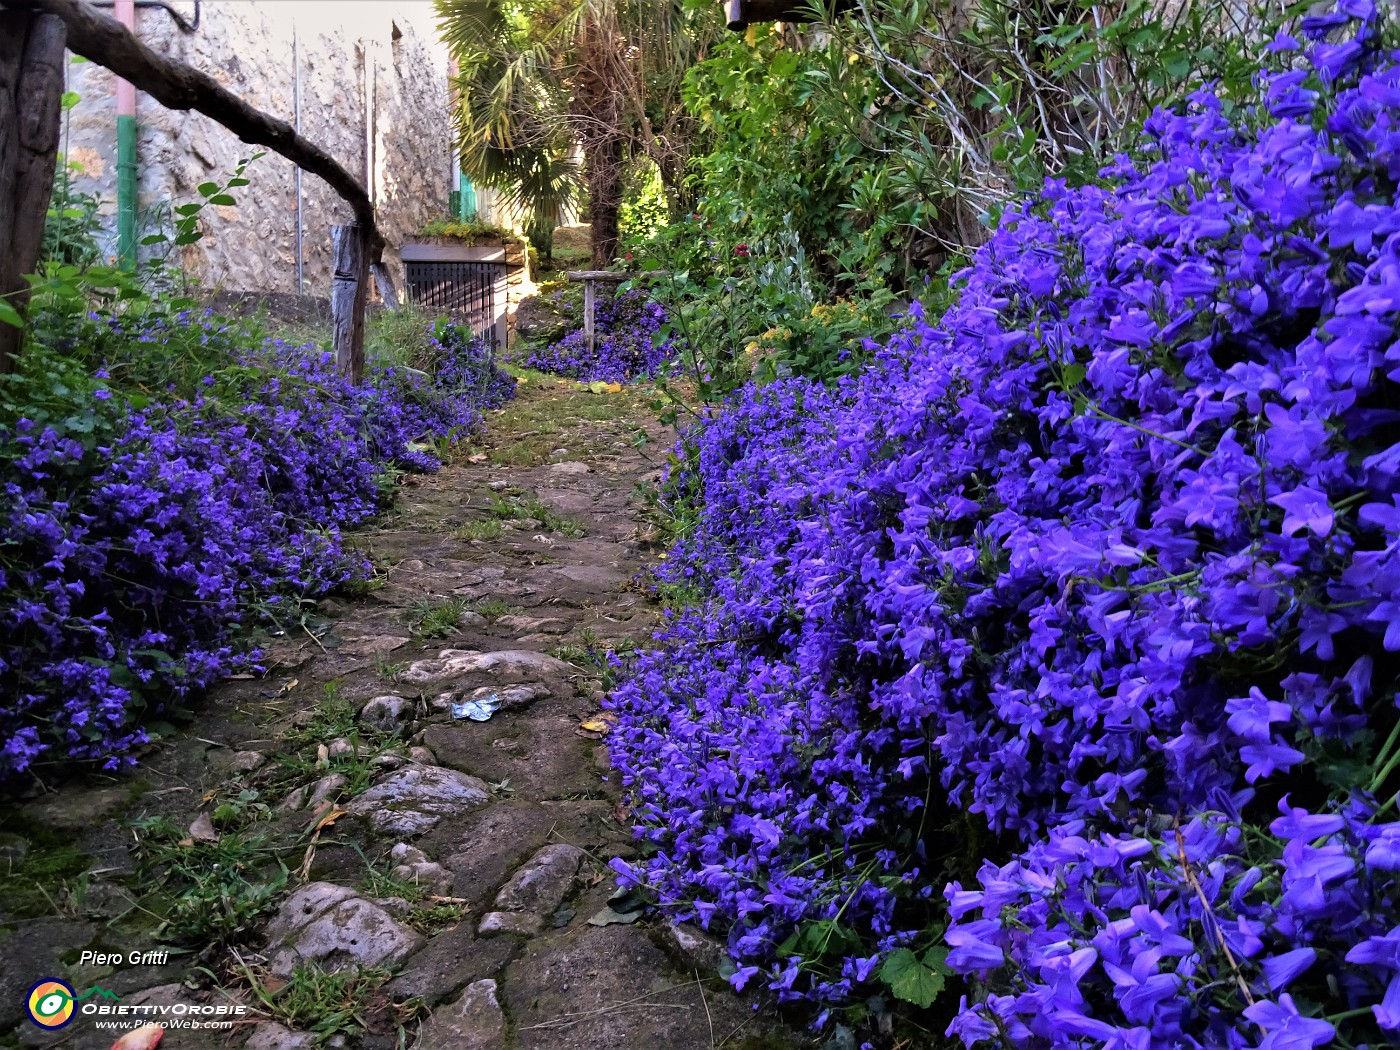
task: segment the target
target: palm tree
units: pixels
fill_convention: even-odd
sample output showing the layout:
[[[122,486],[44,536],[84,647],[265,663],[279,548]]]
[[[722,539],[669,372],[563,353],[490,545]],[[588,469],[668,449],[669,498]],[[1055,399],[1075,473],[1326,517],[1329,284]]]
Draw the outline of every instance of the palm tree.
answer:
[[[462,168],[474,182],[495,188],[527,214],[526,231],[536,249],[547,255],[552,247],[553,230],[559,212],[576,202],[582,189],[581,173],[573,156],[574,142],[557,115],[567,101],[554,74],[551,57],[539,43],[523,40],[496,0],[439,0],[438,6],[443,36],[458,61],[456,127]]]
[[[459,62],[457,121],[464,170],[475,180],[499,188],[526,206],[538,236],[560,206],[571,203],[587,187],[594,268],[606,268],[617,254],[618,221],[627,167],[640,155],[656,161],[675,206],[684,203],[683,180],[694,128],[679,101],[680,83],[705,38],[717,30],[719,19],[686,15],[683,0],[436,0],[443,37]],[[581,172],[572,159],[575,147],[584,157]]]

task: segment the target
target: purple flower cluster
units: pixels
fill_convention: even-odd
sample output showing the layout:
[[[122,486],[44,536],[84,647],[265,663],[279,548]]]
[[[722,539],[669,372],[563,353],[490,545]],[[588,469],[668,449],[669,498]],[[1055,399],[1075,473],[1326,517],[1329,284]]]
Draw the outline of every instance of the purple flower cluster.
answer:
[[[443,321],[436,321],[429,328],[428,348],[432,361],[433,385],[459,402],[478,409],[496,408],[515,397],[516,379],[498,367],[492,349],[484,339],[457,325]]]
[[[142,726],[167,705],[189,696],[251,660],[236,647],[238,631],[270,613],[365,574],[366,561],[340,534],[378,511],[386,466],[435,470],[438,464],[418,443],[477,425],[479,408],[506,396],[505,385],[474,362],[453,362],[433,383],[403,369],[379,369],[359,387],[338,375],[331,355],[275,340],[249,350],[201,381],[199,395],[110,414],[105,436],[87,440],[23,418],[0,435],[0,697],[0,780],[18,774],[46,753],[120,766],[147,737]],[[163,325],[134,327],[125,334],[132,344],[160,345]],[[459,356],[480,355],[481,345],[457,340]],[[490,378],[492,389],[465,386],[463,377]],[[187,322],[217,335],[223,329],[207,319]],[[118,400],[104,387],[94,397],[106,408]]]
[[[1400,625],[1400,56],[1382,51],[1371,0],[1348,0],[1273,45],[1282,69],[1262,78],[1263,108],[1230,119],[1210,91],[1147,121],[1141,154],[1116,160],[1097,187],[1048,182],[1039,200],[1013,208],[956,282],[957,300],[935,324],[916,308],[867,373],[829,390],[799,379],[743,391],[726,412],[693,433],[670,491],[701,510],[665,575],[702,593],[613,698],[620,722],[609,740],[651,857],[622,877],[651,885],[665,907],[727,932],[738,985],[760,978],[781,997],[836,1006],[871,991],[890,950],[942,940],[971,991],[951,1029],[969,1044],[1294,1047],[1393,1040],[1400,1029],[1400,902],[1393,875],[1400,824],[1384,822],[1396,786]],[[974,891],[945,883],[967,860],[948,854],[948,805],[1009,843]]]
[[[601,296],[595,305],[595,348],[590,351],[582,328],[575,329],[562,339],[545,347],[531,349],[520,362],[527,367],[585,381],[625,382],[654,374],[675,355],[674,341],[658,336],[668,319],[665,306],[637,290],[626,290],[613,297]]]
[[[977,891],[950,886],[949,964],[962,972],[983,976],[992,989],[983,1003],[962,1010],[950,1029],[968,1045],[1002,1043],[999,1029],[1013,1045],[1077,1045],[1086,1038],[1104,1046],[1310,1047],[1330,1044],[1341,1030],[1400,1031],[1400,825],[1377,823],[1375,806],[1354,801],[1336,812],[1314,813],[1292,806],[1286,795],[1268,827],[1252,827],[1226,798],[1221,812],[1199,814],[1183,825],[1165,819],[1132,832],[1087,834],[1083,822],[1067,822],[1006,865],[985,864]],[[1331,1019],[1318,1015],[1317,1003],[1336,1007]]]

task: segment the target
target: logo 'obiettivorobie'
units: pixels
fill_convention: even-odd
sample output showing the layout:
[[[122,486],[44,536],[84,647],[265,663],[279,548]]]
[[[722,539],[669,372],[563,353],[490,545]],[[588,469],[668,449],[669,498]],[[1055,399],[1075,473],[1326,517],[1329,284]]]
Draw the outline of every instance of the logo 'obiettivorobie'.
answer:
[[[73,988],[65,982],[55,979],[42,979],[29,990],[26,1005],[30,1020],[41,1028],[53,1030],[64,1027],[73,1019],[75,996]]]
[[[71,985],[59,979],[45,978],[36,983],[30,990],[25,1004],[31,1021],[39,1027],[49,1030],[62,1028],[72,1020],[75,1012],[75,1003],[93,996],[110,1000],[120,999],[115,992],[95,986],[80,995],[76,994]]]

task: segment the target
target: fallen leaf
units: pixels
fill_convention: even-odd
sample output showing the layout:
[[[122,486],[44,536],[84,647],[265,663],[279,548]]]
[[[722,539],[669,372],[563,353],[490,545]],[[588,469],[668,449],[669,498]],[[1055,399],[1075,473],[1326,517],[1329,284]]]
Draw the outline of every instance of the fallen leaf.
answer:
[[[327,745],[319,743],[317,751],[317,760],[316,764],[317,768],[325,768],[329,766],[329,753]]]
[[[627,913],[638,912],[646,907],[648,899],[635,887],[617,887],[607,900],[607,905],[620,913]]]
[[[604,926],[616,924],[632,924],[642,917],[643,913],[641,910],[625,913],[619,912],[610,907],[605,907],[590,918],[587,924],[595,926]]]
[[[348,811],[344,809],[338,809],[332,807],[317,819],[312,826],[314,830],[331,826],[342,816],[346,815]]]
[[[299,680],[294,678],[289,681],[279,688],[273,697],[279,697],[289,693],[299,685]]]
[[[606,392],[613,393],[621,392],[622,386],[620,382],[606,383]]]
[[[196,841],[210,843],[218,841],[218,835],[213,826],[210,817],[207,813],[201,813],[188,828],[189,837]]]
[[[594,718],[581,722],[579,728],[584,730],[602,735],[607,733],[613,728],[611,724],[602,718]]]
[[[120,1037],[112,1046],[112,1050],[152,1050],[160,1044],[165,1029],[158,1025],[149,1024],[133,1030]]]
[[[262,980],[263,990],[270,994],[274,994],[279,991],[287,985],[287,980],[269,973]]]
[[[473,463],[480,463],[486,461],[488,457],[485,453],[478,453],[468,457],[468,462]]]

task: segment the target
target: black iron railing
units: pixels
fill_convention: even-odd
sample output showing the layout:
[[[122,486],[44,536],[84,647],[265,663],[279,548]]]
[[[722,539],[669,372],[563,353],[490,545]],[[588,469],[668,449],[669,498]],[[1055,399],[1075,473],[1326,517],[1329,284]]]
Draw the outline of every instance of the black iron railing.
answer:
[[[405,261],[410,300],[429,314],[449,316],[488,341],[497,350],[497,313],[495,295],[496,284],[505,274],[501,263],[470,261]]]

